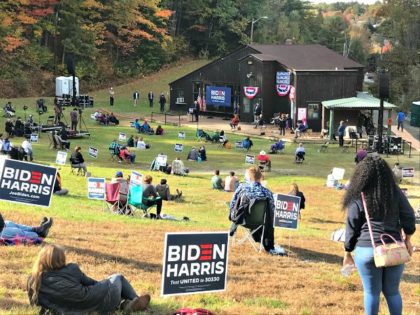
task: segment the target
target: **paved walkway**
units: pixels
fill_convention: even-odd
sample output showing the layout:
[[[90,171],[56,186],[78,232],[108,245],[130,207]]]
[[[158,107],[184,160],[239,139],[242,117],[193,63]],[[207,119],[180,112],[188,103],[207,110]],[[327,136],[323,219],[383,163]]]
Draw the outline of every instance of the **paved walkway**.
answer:
[[[420,152],[420,141],[415,138],[417,137],[415,137],[406,130],[404,132],[397,130],[397,126],[392,126],[392,128],[391,129],[394,134],[400,137],[406,141],[411,142],[412,146],[412,148],[419,152]],[[416,128],[414,127],[413,131],[419,133],[420,133],[420,128]],[[418,133],[417,136],[418,138]]]

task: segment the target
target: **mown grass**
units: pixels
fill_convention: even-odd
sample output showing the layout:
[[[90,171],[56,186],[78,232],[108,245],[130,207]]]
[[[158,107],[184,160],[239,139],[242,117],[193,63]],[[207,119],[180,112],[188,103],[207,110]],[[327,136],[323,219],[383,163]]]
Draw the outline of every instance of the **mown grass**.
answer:
[[[195,128],[165,126],[165,137],[147,136],[146,141],[152,145],[151,150],[137,151],[137,163],[133,165],[119,164],[109,160],[108,145],[120,132],[133,133],[125,120],[120,127],[98,126],[88,120],[91,110],[86,110],[85,119],[92,135],[89,139],[73,140],[72,146],[81,145],[91,176],[111,178],[117,170],[123,170],[126,176],[133,169],[153,176],[155,184],[166,176],[172,189],[178,188],[183,191],[184,202],[164,202],[163,212],[181,218],[188,215],[190,222],[156,221],[135,217],[118,216],[107,211],[102,202],[89,200],[86,196],[86,178],[71,175],[69,166],[61,167],[64,187],[70,189],[70,195],[62,197],[54,196],[51,207],[47,209],[0,201],[0,212],[8,219],[30,225],[37,224],[42,216],[53,216],[55,221],[47,242],[61,244],[66,247],[69,261],[78,263],[86,274],[99,280],[115,272],[123,273],[139,292],[151,292],[152,304],[146,314],[171,314],[179,307],[205,307],[217,314],[344,314],[363,314],[362,287],[357,273],[345,279],[340,274],[342,251],[342,245],[328,240],[332,231],[342,226],[345,216],[339,205],[344,192],[324,188],[325,178],[332,167],[344,167],[346,180],[352,174],[354,153],[342,153],[339,148],[333,146],[325,153],[317,153],[318,145],[306,144],[307,158],[303,165],[293,164],[295,144],[287,144],[285,153],[272,156],[273,171],[266,174],[267,186],[276,193],[288,193],[291,183],[296,182],[307,198],[307,208],[303,211],[298,231],[275,230],[276,242],[287,249],[289,257],[277,257],[256,253],[249,244],[230,247],[227,291],[220,293],[163,298],[159,297],[162,266],[164,233],[174,231],[226,231],[230,225],[227,219],[227,204],[232,194],[210,190],[210,179],[214,169],[220,169],[224,177],[232,169],[242,178],[247,166],[244,162],[245,151],[220,149],[215,144],[199,143],[195,138]],[[28,306],[25,288],[27,278],[39,247],[0,247],[0,314],[37,314],[37,308]],[[209,161],[201,163],[184,162],[191,170],[189,177],[180,177],[149,171],[150,162],[160,152],[167,153],[170,161],[178,155],[173,149],[179,129],[186,132],[185,151],[180,155],[184,160],[189,149],[193,146],[206,145]],[[407,266],[401,285],[404,303],[404,314],[419,314],[419,257],[418,252]],[[54,164],[56,151],[50,150],[47,137],[43,133],[39,144],[34,145],[36,162]],[[408,190],[412,206],[417,208],[420,198],[420,186],[417,178],[403,184]],[[418,167],[419,153],[410,159],[406,156],[386,158],[391,165],[398,160],[402,165]],[[252,154],[271,145],[267,139],[255,138]],[[124,103],[114,108],[115,112],[131,110],[130,93]],[[87,156],[87,149],[90,145],[99,148],[99,156],[96,160]],[[172,76],[162,72],[154,79],[140,81],[136,84],[159,81]],[[141,114],[148,111],[147,105],[143,104],[135,109]],[[98,92],[98,98],[106,102],[106,91]],[[234,141],[243,137],[229,133],[229,140]],[[381,314],[386,314],[386,302],[381,301]],[[125,86],[115,90],[131,92],[132,87]],[[420,244],[420,237],[415,234],[414,243]]]

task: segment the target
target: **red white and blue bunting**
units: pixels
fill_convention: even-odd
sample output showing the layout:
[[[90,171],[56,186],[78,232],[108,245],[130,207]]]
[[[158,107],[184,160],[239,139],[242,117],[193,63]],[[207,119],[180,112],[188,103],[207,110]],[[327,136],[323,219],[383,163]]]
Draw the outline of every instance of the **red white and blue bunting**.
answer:
[[[279,96],[284,96],[288,94],[290,90],[290,85],[286,84],[277,84],[276,87],[276,91]]]
[[[244,89],[244,93],[247,98],[251,100],[252,99],[257,95],[259,91],[259,87],[255,87],[245,86]]]

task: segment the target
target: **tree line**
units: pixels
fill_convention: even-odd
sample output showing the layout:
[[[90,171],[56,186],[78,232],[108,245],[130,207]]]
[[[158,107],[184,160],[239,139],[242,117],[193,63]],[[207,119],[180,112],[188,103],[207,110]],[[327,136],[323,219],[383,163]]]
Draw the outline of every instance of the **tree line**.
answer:
[[[318,43],[365,65],[367,70],[387,69],[391,75],[391,101],[407,106],[414,99],[419,99],[418,90],[419,70],[418,63],[419,33],[419,8],[417,0],[389,0],[369,6],[355,2],[351,3],[317,4],[295,0],[91,0],[2,0],[0,5],[0,78],[2,85],[0,96],[26,95],[33,91],[40,93],[50,93],[54,75],[66,73],[66,59],[70,56],[75,56],[77,74],[87,87],[94,88],[112,82],[156,71],[164,65],[184,57],[216,58],[242,45],[250,43],[251,24],[262,15],[267,17],[254,24],[254,43],[283,44],[287,40],[297,44]]]

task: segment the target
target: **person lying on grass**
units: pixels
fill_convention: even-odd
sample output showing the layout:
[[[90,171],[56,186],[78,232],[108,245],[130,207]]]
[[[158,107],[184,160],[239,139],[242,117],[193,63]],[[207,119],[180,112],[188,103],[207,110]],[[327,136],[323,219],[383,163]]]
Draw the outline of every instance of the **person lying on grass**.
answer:
[[[0,239],[8,240],[13,239],[24,239],[35,242],[39,240],[39,238],[46,238],[53,223],[53,218],[43,218],[39,226],[28,226],[9,221],[6,220],[5,222],[0,212]]]
[[[150,300],[149,294],[139,296],[127,280],[120,274],[114,274],[103,280],[97,281],[88,277],[82,272],[77,264],[73,263],[66,264],[66,257],[64,249],[60,246],[49,244],[42,248],[34,264],[31,275],[28,280],[28,295],[31,305],[37,305],[43,308],[44,313],[49,310],[54,313],[63,313],[68,314],[83,313],[110,314],[115,312],[119,309],[125,314],[144,310],[148,307]]]

